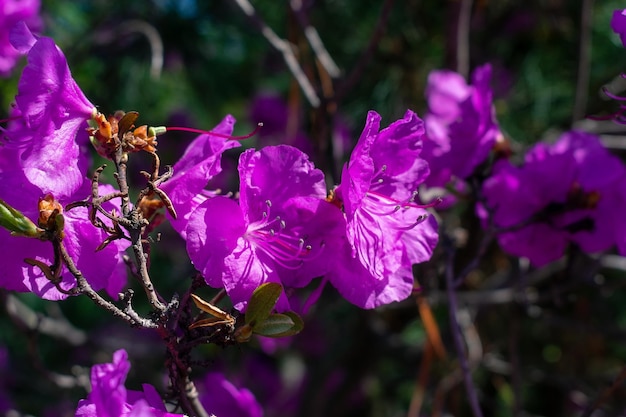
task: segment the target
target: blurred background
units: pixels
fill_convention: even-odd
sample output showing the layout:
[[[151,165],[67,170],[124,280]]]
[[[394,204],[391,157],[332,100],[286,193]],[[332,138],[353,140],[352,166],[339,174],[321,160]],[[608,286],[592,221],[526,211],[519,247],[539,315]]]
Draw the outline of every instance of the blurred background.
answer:
[[[618,153],[625,148],[619,135],[624,126],[587,121],[584,116],[612,112],[617,106],[600,95],[600,87],[616,79],[626,67],[626,52],[609,24],[613,10],[626,5],[620,1],[512,0],[489,1],[347,0],[253,1],[254,13],[250,18],[236,1],[156,0],[116,2],[105,0],[42,0],[43,35],[53,37],[67,57],[73,76],[88,98],[105,114],[120,109],[140,112],[139,124],[212,128],[228,113],[238,120],[234,134],[246,134],[262,121],[265,126],[244,147],[288,143],[302,148],[327,175],[329,187],[338,182],[340,169],[358,138],[368,109],[381,113],[384,126],[402,116],[407,108],[425,113],[424,89],[430,70],[448,68],[466,75],[479,64],[492,63],[494,102],[502,133],[520,148],[575,125],[604,134]],[[593,416],[626,415],[626,392],[623,367],[626,360],[626,276],[623,258],[610,255],[598,261],[576,253],[564,262],[535,271],[492,248],[459,291],[463,333],[480,400],[485,416],[582,416],[617,378],[617,385],[599,405]],[[417,279],[423,288],[420,296],[373,311],[364,311],[347,303],[329,286],[306,318],[304,333],[282,341],[257,340],[235,347],[204,346],[196,352],[201,365],[194,369],[200,382],[206,370],[222,370],[237,386],[250,388],[269,416],[340,416],[471,415],[450,334],[440,255],[415,269]],[[78,400],[87,396],[83,385],[92,364],[110,360],[111,353],[122,346],[128,350],[132,368],[127,385],[132,390],[149,381],[166,393],[162,342],[155,334],[136,331],[108,316],[83,297],[56,303],[43,301],[31,295],[0,293],[3,309],[0,318],[0,409],[9,415],[72,416]],[[167,298],[187,288],[194,272],[179,237],[164,224],[160,241],[153,245],[152,271],[156,287]],[[444,229],[467,238],[456,259],[460,270],[475,256],[479,230],[469,202],[441,215]],[[158,138],[162,163],[172,165],[195,135],[177,132]],[[281,53],[259,29],[269,26],[278,39],[292,45],[293,56],[310,90],[295,78]],[[212,186],[236,191],[236,153],[224,155],[224,173]],[[6,113],[15,94],[20,71],[17,67],[11,77],[0,82],[0,96]],[[136,169],[150,166],[149,157],[133,159]],[[316,32],[329,57],[317,50],[312,33]],[[49,319],[59,328],[46,332],[39,324]],[[204,293],[208,299],[215,291],[206,288]]]

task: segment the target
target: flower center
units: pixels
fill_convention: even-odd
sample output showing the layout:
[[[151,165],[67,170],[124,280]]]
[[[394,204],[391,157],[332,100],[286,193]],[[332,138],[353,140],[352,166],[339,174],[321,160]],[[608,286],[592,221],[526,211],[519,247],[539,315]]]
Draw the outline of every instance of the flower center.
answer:
[[[310,245],[305,245],[305,239],[294,236],[289,234],[286,223],[279,216],[271,217],[271,200],[266,200],[267,209],[263,214],[261,220],[250,223],[244,236],[255,248],[260,250],[268,255],[280,265],[289,269],[296,269],[301,266],[305,259],[309,259],[308,256],[312,249]]]
[[[370,188],[366,193],[362,203],[361,207],[372,215],[377,216],[389,217],[392,221],[391,226],[398,230],[409,230],[415,227],[427,219],[428,214],[423,212],[423,210],[437,205],[441,202],[441,198],[435,199],[432,203],[426,204],[418,204],[414,201],[418,195],[418,191],[413,191],[409,197],[403,201],[393,198],[375,189],[381,189],[385,181],[383,177],[387,169],[387,165],[383,165],[378,171],[372,180]],[[409,216],[409,211],[415,212],[415,217]]]

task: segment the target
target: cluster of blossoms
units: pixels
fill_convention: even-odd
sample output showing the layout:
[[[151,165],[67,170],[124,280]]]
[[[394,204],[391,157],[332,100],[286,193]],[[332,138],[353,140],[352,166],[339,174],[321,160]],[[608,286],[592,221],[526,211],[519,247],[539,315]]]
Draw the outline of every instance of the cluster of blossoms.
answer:
[[[626,209],[626,168],[621,160],[607,150],[596,135],[578,131],[565,132],[555,144],[538,143],[525,154],[523,163],[519,167],[508,160],[500,160],[495,163],[490,176],[484,181],[481,192],[485,200],[477,206],[477,213],[485,227],[490,227],[497,232],[497,238],[501,248],[513,255],[525,257],[535,266],[541,266],[562,257],[572,243],[585,253],[596,253],[616,247],[620,255],[626,255],[626,225],[623,214]],[[626,10],[615,10],[611,25],[626,47]]]
[[[570,243],[578,245],[584,252],[591,253],[603,251],[617,245],[620,254],[626,254],[626,226],[623,220],[623,214],[626,209],[626,168],[621,161],[606,150],[597,136],[582,132],[573,131],[565,133],[553,146],[540,142],[526,153],[523,166],[516,166],[507,160],[498,161],[494,166],[492,175],[485,181],[482,191],[485,198],[484,205],[478,205],[478,214],[486,226],[489,221],[499,230],[498,241],[503,249],[514,255],[527,257],[537,267],[560,258]]]
[[[435,219],[425,213],[425,207],[414,202],[417,189],[428,174],[428,164],[419,157],[424,129],[422,121],[411,111],[404,118],[380,131],[380,116],[371,111],[358,144],[344,170],[341,183],[328,198],[323,172],[317,169],[303,152],[288,145],[270,146],[257,150],[249,149],[242,153],[239,162],[240,187],[237,201],[227,196],[208,196],[203,189],[210,172],[194,195],[190,181],[176,182],[176,176],[163,187],[193,197],[180,200],[183,213],[190,213],[188,219],[177,219],[175,226],[186,240],[189,257],[211,286],[225,288],[237,308],[243,310],[254,289],[266,282],[280,283],[287,289],[305,287],[313,278],[322,276],[336,287],[347,300],[366,309],[408,297],[413,287],[412,264],[428,260],[437,242],[437,227]],[[198,154],[188,150],[176,165],[187,166]],[[215,149],[222,150],[227,146],[213,144],[204,161],[215,160]],[[278,305],[279,310],[290,309],[287,297],[283,295]],[[200,147],[196,143],[210,140],[211,134],[197,138],[189,149]],[[175,205],[179,200],[175,195],[172,200]],[[217,129],[228,123],[228,117]],[[212,138],[224,142],[225,138]]]
[[[152,178],[151,186],[161,200],[145,195],[140,208],[153,227],[166,217],[185,242],[189,258],[209,286],[225,289],[237,311],[245,312],[256,290],[265,283],[277,283],[284,289],[274,309],[288,312],[302,301],[292,302],[297,290],[320,280],[305,306],[315,301],[328,281],[349,302],[368,309],[408,298],[414,287],[413,265],[430,260],[438,241],[438,223],[427,210],[440,203],[420,204],[417,189],[451,187],[456,193],[469,189],[467,182],[486,161],[501,135],[494,113],[489,64],[475,69],[470,85],[457,73],[436,70],[429,76],[427,94],[429,110],[423,121],[412,110],[382,129],[380,115],[369,111],[362,133],[342,171],[340,184],[328,192],[324,175],[302,150],[286,144],[242,151],[238,162],[239,191],[232,196],[205,189],[210,180],[222,171],[222,153],[241,145],[231,137],[236,119],[227,115],[214,129],[194,139],[163,181]],[[155,134],[145,127],[134,129],[135,113],[104,118],[74,82],[63,53],[50,38],[35,37],[24,22],[14,26],[9,36],[15,55],[26,55],[28,61],[18,85],[18,91],[0,151],[0,202],[38,223],[29,240],[0,229],[0,246],[5,250],[0,269],[0,286],[10,290],[32,292],[45,299],[57,300],[67,297],[77,285],[76,275],[60,261],[58,248],[44,240],[62,240],[68,255],[95,291],[104,290],[114,299],[127,284],[123,256],[130,239],[111,239],[112,220],[122,209],[113,198],[100,206],[109,216],[98,229],[88,208],[73,204],[101,195],[115,195],[115,189],[86,176],[89,164],[89,136],[101,156],[111,157],[114,136],[130,134],[129,149],[137,145],[157,157]],[[626,255],[626,224],[621,220],[626,209],[626,169],[621,161],[608,153],[597,137],[581,132],[567,132],[554,145],[537,144],[525,155],[524,164],[516,167],[507,159],[496,160],[479,190],[483,198],[476,210],[485,227],[495,230],[501,247],[512,255],[528,257],[536,267],[560,258],[571,243],[590,253],[615,247]],[[92,392],[78,407],[77,416],[171,416],[153,387],[145,384],[141,392],[126,391],[124,382],[130,367],[125,352],[117,351],[111,363],[92,368]],[[249,415],[262,415],[249,391],[240,391],[215,373],[207,377],[206,385],[230,393],[230,397],[215,391],[205,401],[209,411],[233,410],[233,403],[243,404]],[[614,28],[622,28],[623,14],[615,14]]]
[[[348,301],[367,309],[409,297],[413,287],[412,264],[429,260],[438,241],[437,222],[416,199],[418,189],[430,173],[427,162],[420,157],[425,131],[423,120],[409,110],[404,117],[381,130],[379,114],[370,111],[361,137],[342,173],[341,184],[328,193],[323,172],[316,168],[305,153],[289,145],[268,146],[259,150],[249,149],[241,154],[239,164],[240,189],[234,198],[204,189],[208,181],[222,170],[221,157],[226,150],[240,145],[231,136],[235,120],[229,115],[213,130],[196,138],[173,167],[173,173],[157,189],[171,206],[167,212],[173,227],[185,239],[190,259],[211,287],[225,288],[236,309],[244,311],[255,289],[266,283],[280,283],[284,289],[275,310],[289,311],[292,289],[305,287],[315,278],[322,277],[311,303],[329,281]],[[18,85],[18,91],[0,151],[0,195],[2,207],[38,223],[34,230],[20,234],[39,239],[28,239],[0,229],[0,245],[6,250],[0,270],[0,285],[6,289],[32,292],[47,300],[65,299],[77,285],[76,276],[60,258],[59,247],[48,243],[62,240],[66,253],[94,291],[105,290],[114,299],[127,284],[123,254],[128,245],[128,238],[110,239],[111,221],[122,209],[113,199],[102,203],[104,221],[77,202],[87,202],[99,195],[115,195],[114,188],[86,177],[89,161],[89,136],[99,154],[109,158],[114,150],[113,135],[127,135],[142,143],[143,149],[156,154],[154,135],[145,129],[131,129],[136,115],[117,115],[106,119],[84,95],[72,77],[64,55],[51,38],[35,37],[24,23],[17,24],[10,34],[14,49],[29,59]],[[95,389],[79,408],[78,415],[167,415],[152,387],[144,387],[143,393],[126,392],[122,384],[129,367],[123,353],[117,352],[113,364],[95,368],[91,379]],[[104,399],[107,394],[116,393],[114,403]],[[155,202],[145,200],[146,207],[152,209]],[[94,221],[108,225],[94,228]]]
[[[236,200],[204,189],[208,181],[221,171],[220,159],[223,151],[240,145],[227,137],[232,133],[235,119],[228,115],[213,131],[196,138],[173,168],[174,176],[160,188],[169,195],[177,214],[171,224],[186,240],[190,259],[212,287],[225,288],[238,309],[243,310],[254,289],[266,282],[279,282],[286,288],[305,287],[313,278],[324,276],[351,302],[367,309],[408,297],[413,285],[412,264],[428,260],[437,242],[437,224],[415,200],[416,191],[428,176],[428,164],[420,157],[425,124],[410,110],[402,119],[380,131],[380,115],[369,113],[364,131],[342,174],[342,182],[328,198],[324,176],[301,150],[285,145],[245,151],[239,161],[240,189]],[[89,196],[90,181],[86,177],[87,156],[83,150],[87,140],[83,133],[87,120],[95,119],[100,125],[97,135],[104,131],[102,119],[74,82],[62,52],[50,38],[35,38],[23,23],[12,32],[12,41],[15,48],[28,56],[28,63],[20,80],[13,121],[5,133],[7,143],[0,155],[7,161],[0,172],[3,184],[2,199],[27,215],[36,210],[37,204],[33,200],[50,193],[60,205]],[[95,290],[106,288],[113,297],[125,285],[119,270],[123,245],[117,242],[94,255],[88,248],[96,248],[105,237],[92,230],[81,208],[66,213],[65,237],[69,251]],[[56,299],[65,297],[34,267],[13,262],[3,273],[1,282],[7,289],[32,291],[45,298]],[[23,253],[50,264],[53,260],[29,240],[21,240],[25,245],[14,245],[16,260]],[[72,277],[65,273],[61,288],[68,290],[72,285]],[[289,309],[288,302],[284,294],[277,309]],[[16,283],[15,276],[23,276],[23,283]],[[3,231],[2,239],[12,238]]]
[[[184,417],[184,415],[168,412],[160,396],[154,387],[149,384],[143,384],[141,391],[126,390],[125,381],[130,369],[130,364],[126,350],[118,350],[113,355],[112,362],[93,366],[91,370],[91,391],[86,399],[80,400],[76,412],[75,417]],[[226,379],[223,374],[216,372],[211,372],[204,377],[201,394],[199,399],[207,412],[214,416],[262,417],[262,409],[250,391],[246,389],[239,389]]]

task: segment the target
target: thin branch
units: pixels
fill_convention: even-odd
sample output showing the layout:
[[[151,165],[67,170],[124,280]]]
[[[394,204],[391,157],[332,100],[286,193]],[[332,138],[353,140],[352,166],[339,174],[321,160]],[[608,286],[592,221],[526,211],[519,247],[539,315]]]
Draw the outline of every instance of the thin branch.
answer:
[[[320,100],[313,86],[300,66],[294,52],[291,44],[278,36],[260,17],[256,12],[252,4],[247,0],[232,0],[248,17],[274,49],[282,54],[283,59],[305,95],[311,106],[316,108],[320,106]]]
[[[188,401],[190,407],[193,411],[195,417],[209,417],[209,415],[200,401],[198,393],[196,388],[193,382],[187,377],[186,381],[185,392],[185,397]]]
[[[454,242],[448,237],[444,236],[444,243],[447,253],[445,277],[446,281],[446,289],[449,302],[449,316],[452,336],[459,360],[462,372],[468,399],[474,417],[483,417],[482,411],[481,411],[476,389],[473,382],[461,335],[461,330],[457,314],[459,310],[456,296],[455,285],[455,281],[453,269],[455,254]]]
[[[83,344],[87,341],[87,334],[74,326],[68,321],[64,319],[57,319],[42,315],[34,311],[15,296],[11,294],[6,294],[2,293],[0,296],[3,299],[7,313],[13,321],[19,324],[30,331],[48,335],[64,341],[73,346],[79,346]]]
[[[407,415],[407,417],[419,417],[424,400],[426,388],[430,374],[431,367],[435,355],[433,346],[429,339],[425,344],[421,362],[415,383]]]
[[[463,283],[466,278],[473,270],[477,268],[480,261],[483,257],[489,246],[493,240],[495,236],[495,232],[492,230],[488,230],[483,236],[479,245],[478,251],[471,261],[461,272],[456,278],[454,284],[456,289]]]
[[[611,385],[604,389],[595,401],[587,407],[581,415],[581,417],[590,417],[595,413],[593,413],[600,405],[608,400],[614,393],[618,389],[623,385],[626,378],[626,366],[624,366],[616,378]]]
[[[130,207],[128,182],[127,181],[125,156],[120,146],[115,156],[116,178],[118,183],[119,189],[122,194],[122,211],[124,218],[127,222],[126,226],[130,236],[132,249],[135,256],[137,272],[149,302],[153,308],[161,312],[166,311],[166,306],[160,301],[149,275],[147,266],[148,262],[146,255],[143,248],[142,235],[142,230],[149,222],[142,217],[138,208],[132,209]]]
[[[59,242],[59,248],[64,262],[69,271],[77,279],[77,292],[87,295],[93,301],[98,305],[110,312],[115,316],[120,318],[126,321],[132,325],[138,325],[147,328],[154,328],[158,327],[151,320],[132,317],[120,309],[114,304],[101,297],[91,286],[74,263],[62,242]]]
[[[331,78],[337,78],[341,75],[341,71],[328,52],[323,43],[316,29],[310,23],[307,15],[303,9],[303,0],[290,0],[290,6],[299,24],[302,28],[306,38],[319,61]]]

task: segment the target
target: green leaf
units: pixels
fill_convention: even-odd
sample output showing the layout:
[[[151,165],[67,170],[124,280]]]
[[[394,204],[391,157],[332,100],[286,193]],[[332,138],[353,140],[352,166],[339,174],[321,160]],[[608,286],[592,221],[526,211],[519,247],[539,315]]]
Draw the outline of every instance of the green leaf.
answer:
[[[43,232],[40,228],[39,228],[29,219],[20,212],[7,204],[7,203],[0,199],[0,226],[1,226],[9,230],[14,235],[39,238]]]
[[[304,323],[301,317],[296,313],[292,311],[287,312],[283,313],[288,316],[293,320],[294,324],[294,325],[287,334],[279,335],[280,336],[289,336],[294,335],[302,331],[304,327]]]
[[[271,314],[264,322],[257,324],[254,328],[254,333],[264,336],[271,337],[284,337],[294,335],[300,332],[303,328],[303,321],[295,312],[288,312],[281,314]]]
[[[291,330],[295,325],[294,321],[288,316],[284,314],[272,314],[263,321],[257,324],[254,328],[254,333],[264,336],[277,337],[282,334]]]
[[[265,283],[257,288],[252,295],[247,307],[245,315],[245,323],[250,325],[252,328],[256,328],[257,325],[264,322],[269,317],[277,302],[282,292],[282,285],[275,283]]]

